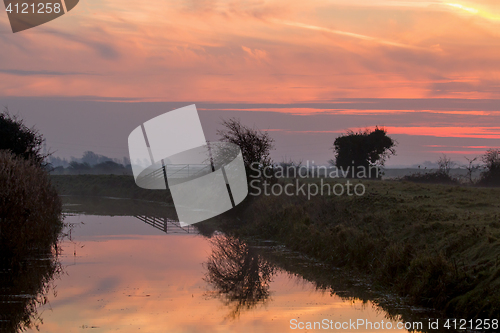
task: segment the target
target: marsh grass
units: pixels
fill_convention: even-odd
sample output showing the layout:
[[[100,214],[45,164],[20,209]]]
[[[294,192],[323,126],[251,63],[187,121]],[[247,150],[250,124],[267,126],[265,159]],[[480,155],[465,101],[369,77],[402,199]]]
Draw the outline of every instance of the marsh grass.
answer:
[[[0,154],[0,309],[0,331],[15,332],[38,326],[42,321],[37,311],[38,307],[46,302],[46,296],[51,288],[51,281],[60,271],[61,267],[58,258],[58,249],[57,245],[63,226],[61,211],[61,202],[55,190],[51,185],[46,171],[35,162],[14,157],[10,152],[3,150]]]
[[[1,260],[3,264],[18,262],[32,253],[49,250],[56,245],[59,234],[63,226],[61,215],[61,202],[56,191],[50,183],[47,173],[33,162],[18,158],[7,151],[0,151],[0,240]]]

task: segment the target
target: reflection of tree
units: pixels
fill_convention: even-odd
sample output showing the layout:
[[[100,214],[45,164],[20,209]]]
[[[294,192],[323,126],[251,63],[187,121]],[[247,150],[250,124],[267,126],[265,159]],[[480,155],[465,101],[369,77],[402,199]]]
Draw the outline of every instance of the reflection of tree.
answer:
[[[206,262],[207,272],[205,279],[214,289],[214,295],[221,298],[227,306],[232,307],[229,317],[235,318],[239,316],[240,312],[245,309],[250,309],[256,306],[260,302],[265,303],[270,296],[269,285],[271,279],[275,272],[275,268],[261,257],[256,250],[237,238],[219,235],[212,238],[211,242],[213,246],[211,255]]]
[[[4,265],[0,266],[0,332],[16,332],[23,331],[30,328],[37,328],[42,323],[42,319],[38,313],[38,307],[46,303],[48,294],[51,289],[53,279],[61,273],[61,265],[55,253],[51,253],[44,255],[37,255],[36,258],[25,258],[20,264],[13,267]]]

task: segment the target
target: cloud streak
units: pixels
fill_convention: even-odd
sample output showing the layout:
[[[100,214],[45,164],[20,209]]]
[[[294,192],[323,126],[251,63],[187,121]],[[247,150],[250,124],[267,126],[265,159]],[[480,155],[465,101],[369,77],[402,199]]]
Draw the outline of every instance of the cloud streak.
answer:
[[[275,20],[276,23],[305,29],[324,32],[366,41],[370,41],[379,44],[398,47],[407,49],[429,51],[433,51],[428,49],[420,47],[402,43],[386,40],[365,35],[344,31],[331,29],[323,27],[297,22],[286,21],[280,20]]]
[[[62,76],[85,75],[100,75],[96,73],[75,72],[67,71],[61,71],[39,70],[30,70],[10,69],[0,69],[0,73],[2,73],[19,76]]]

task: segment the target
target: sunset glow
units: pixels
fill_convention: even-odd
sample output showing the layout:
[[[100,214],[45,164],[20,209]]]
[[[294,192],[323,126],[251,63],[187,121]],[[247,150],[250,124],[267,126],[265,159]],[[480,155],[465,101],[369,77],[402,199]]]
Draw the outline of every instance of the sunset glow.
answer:
[[[384,1],[350,3],[319,0],[305,3],[278,0],[236,2],[225,0],[210,2],[175,1],[167,3],[157,0],[147,2],[106,0],[101,2],[82,1],[78,10],[45,26],[15,35],[4,34],[0,42],[3,52],[0,74],[2,94],[8,96],[88,96],[112,98],[131,97],[149,101],[198,100],[250,102],[275,102],[317,100],[345,97],[403,97],[410,98],[437,97],[496,98],[498,49],[495,7],[481,4],[481,11],[470,4],[410,1],[400,5]],[[461,15],[464,11],[479,17],[494,20],[489,23]],[[7,19],[1,16],[0,29],[7,33]],[[30,61],[32,54],[38,54],[38,62]]]
[[[0,93],[4,105],[23,110],[9,99],[45,99],[113,103],[166,102],[196,103],[201,111],[207,107],[199,103],[215,103],[218,107],[209,110],[255,111],[272,112],[305,115],[323,113],[372,117],[376,115],[384,121],[363,122],[325,130],[333,133],[355,127],[385,125],[395,135],[499,139],[498,123],[483,124],[481,118],[500,112],[500,66],[500,24],[500,7],[495,1],[485,0],[455,2],[410,0],[405,2],[382,0],[329,1],[319,0],[303,2],[294,0],[200,1],[181,0],[166,2],[158,0],[143,2],[128,0],[82,1],[77,8],[66,15],[45,25],[16,34],[10,34],[6,15],[0,15],[1,38]],[[421,112],[446,115],[435,123],[419,123]],[[314,107],[304,106],[277,107],[273,104],[335,103],[335,106]],[[408,115],[406,124],[388,122],[383,114]],[[397,108],[385,108],[375,104],[382,100],[399,100]],[[461,117],[473,114],[477,117],[463,124]],[[418,100],[436,102],[420,106]],[[297,128],[293,131],[309,132],[309,128]],[[364,105],[348,107],[358,100]],[[160,107],[156,114],[170,110]],[[90,138],[79,138],[83,144]],[[297,156],[307,158],[305,151]],[[480,103],[489,100],[487,107]],[[477,101],[472,104],[460,101]],[[483,141],[480,145],[492,145]]]

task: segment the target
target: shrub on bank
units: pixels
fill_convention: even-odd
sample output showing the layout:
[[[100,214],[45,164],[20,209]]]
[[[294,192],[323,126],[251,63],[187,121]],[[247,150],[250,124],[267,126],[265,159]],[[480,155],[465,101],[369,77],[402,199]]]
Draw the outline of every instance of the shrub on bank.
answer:
[[[20,260],[35,251],[44,251],[49,250],[56,244],[59,233],[63,225],[61,217],[62,205],[56,191],[50,183],[48,174],[38,165],[37,161],[22,159],[13,155],[10,151],[0,149],[0,250],[2,262]]]
[[[455,178],[444,172],[436,171],[437,172],[421,173],[416,173],[402,177],[401,180],[413,182],[417,183],[440,184],[458,185],[459,181]]]
[[[500,186],[500,149],[490,149],[482,156],[482,160],[484,164],[485,168],[484,172],[481,175],[478,185],[483,186],[496,186],[494,187]]]

